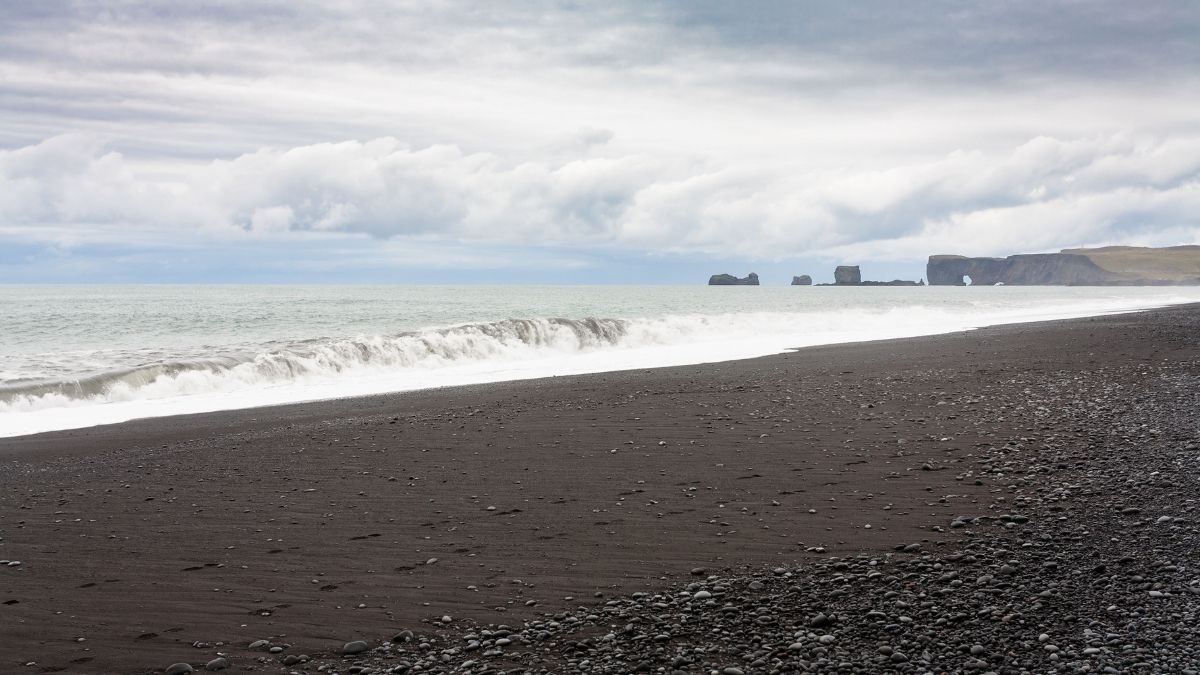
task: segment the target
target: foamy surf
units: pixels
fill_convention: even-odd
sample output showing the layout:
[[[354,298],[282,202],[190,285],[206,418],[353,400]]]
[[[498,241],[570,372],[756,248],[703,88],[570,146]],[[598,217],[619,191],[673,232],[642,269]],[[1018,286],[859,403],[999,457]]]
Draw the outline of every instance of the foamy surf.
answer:
[[[655,317],[549,318],[510,319],[341,338],[275,339],[226,347],[180,349],[181,357],[171,358],[169,349],[146,350],[160,359],[68,376],[10,377],[0,381],[0,437],[113,423],[136,419],[460,385],[608,371],[704,363],[768,355],[799,347],[946,333],[991,325],[1097,315],[1200,300],[1200,292],[1099,294],[1095,297],[1045,298],[1018,303],[1020,291],[1008,291],[1002,296],[958,291],[956,303],[920,303],[921,294],[894,295],[899,301],[881,304],[877,289],[855,289],[854,294],[826,294],[824,302],[795,311],[770,311],[670,314]],[[43,371],[64,368],[61,356]],[[85,362],[104,361],[93,352]]]

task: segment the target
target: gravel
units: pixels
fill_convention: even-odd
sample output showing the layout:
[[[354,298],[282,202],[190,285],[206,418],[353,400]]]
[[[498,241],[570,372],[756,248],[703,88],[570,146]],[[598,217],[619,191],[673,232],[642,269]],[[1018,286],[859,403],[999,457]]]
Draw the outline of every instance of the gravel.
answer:
[[[478,625],[462,619],[449,627],[432,616],[426,628],[371,650],[366,647],[320,657],[299,666],[297,672],[467,674],[650,673],[722,675],[792,673],[977,673],[985,675],[1196,672],[1200,659],[1200,572],[1196,501],[1200,496],[1200,417],[1200,366],[1188,362],[1154,371],[1152,387],[1098,368],[1090,373],[1012,373],[1010,404],[979,410],[966,422],[986,431],[990,420],[1025,414],[1029,426],[1025,436],[980,442],[971,465],[954,479],[990,486],[991,502],[947,521],[946,540],[896,542],[893,549],[840,557],[815,558],[774,569],[684,569],[657,593],[639,593],[565,611],[548,612],[517,625]]]

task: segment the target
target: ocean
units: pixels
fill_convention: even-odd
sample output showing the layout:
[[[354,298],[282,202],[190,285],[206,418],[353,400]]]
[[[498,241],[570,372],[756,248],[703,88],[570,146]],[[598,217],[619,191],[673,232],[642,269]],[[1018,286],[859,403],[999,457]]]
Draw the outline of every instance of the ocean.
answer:
[[[0,436],[12,436],[153,417],[477,383],[720,361],[766,355],[806,346],[945,333],[991,325],[1116,313],[1200,300],[1200,288],[920,287],[459,286],[0,285]]]

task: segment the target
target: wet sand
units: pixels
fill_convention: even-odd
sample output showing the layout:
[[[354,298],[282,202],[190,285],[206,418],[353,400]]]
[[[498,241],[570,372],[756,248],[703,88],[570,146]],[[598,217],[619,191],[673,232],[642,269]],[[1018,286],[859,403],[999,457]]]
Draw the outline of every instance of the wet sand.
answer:
[[[811,348],[759,360],[567,377],[132,422],[0,441],[0,558],[22,564],[0,567],[0,672],[157,672],[179,660],[201,664],[222,652],[230,655],[234,671],[278,671],[278,660],[245,648],[259,638],[292,645],[288,653],[323,654],[353,639],[378,640],[447,615],[454,621],[507,622],[666,585],[696,568],[759,568],[920,542],[931,549],[953,537],[944,527],[955,511],[989,502],[989,479],[960,480],[983,446],[1043,433],[1009,382],[1019,376],[1196,360],[1196,305],[1134,314],[994,328],[935,337]]]

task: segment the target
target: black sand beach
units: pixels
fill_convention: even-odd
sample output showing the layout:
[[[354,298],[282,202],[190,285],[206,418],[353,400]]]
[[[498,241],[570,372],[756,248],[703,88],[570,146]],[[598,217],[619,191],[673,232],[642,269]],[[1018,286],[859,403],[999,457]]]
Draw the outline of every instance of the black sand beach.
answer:
[[[1196,510],[1200,462],[1200,306],[1186,306],[1125,315],[994,328],[942,336],[813,348],[754,360],[489,385],[143,421],[0,441],[0,667],[9,672],[153,673],[180,662],[238,672],[642,672],[729,673],[818,672],[1192,672],[1200,662]],[[343,646],[358,639],[368,651],[342,657]]]

